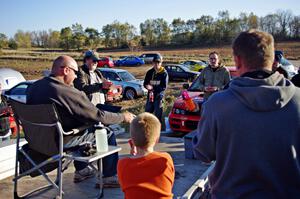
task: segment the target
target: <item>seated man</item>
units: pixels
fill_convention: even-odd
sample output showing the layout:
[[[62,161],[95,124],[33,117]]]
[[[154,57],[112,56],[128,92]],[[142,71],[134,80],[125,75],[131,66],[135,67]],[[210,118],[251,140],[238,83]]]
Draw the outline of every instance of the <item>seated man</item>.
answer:
[[[64,130],[69,131],[74,128],[87,124],[93,124],[101,122],[104,124],[114,124],[124,122],[131,122],[134,115],[130,113],[123,113],[121,114],[108,112],[97,109],[89,100],[85,94],[73,87],[73,81],[76,77],[76,73],[78,70],[77,62],[72,58],[68,56],[59,56],[53,63],[51,75],[35,82],[29,89],[27,95],[27,103],[35,105],[38,104],[55,104]],[[89,131],[77,134],[64,137],[64,143],[66,147],[71,148],[83,142],[89,141],[94,143],[95,139],[94,132]],[[87,164],[80,162],[74,162],[75,170],[74,182],[79,182],[93,175],[92,169],[87,166]],[[106,161],[103,158],[103,165],[104,183],[112,179],[116,173],[117,159]],[[115,137],[110,138],[115,142]]]

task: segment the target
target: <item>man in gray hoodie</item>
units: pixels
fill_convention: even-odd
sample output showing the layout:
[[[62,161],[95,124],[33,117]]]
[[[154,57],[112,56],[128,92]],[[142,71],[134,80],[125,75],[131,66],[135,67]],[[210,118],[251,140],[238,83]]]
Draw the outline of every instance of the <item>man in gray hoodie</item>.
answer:
[[[272,73],[272,65],[274,58],[274,39],[269,33],[252,30],[240,33],[233,43],[233,54],[238,72],[241,76],[236,78],[229,84],[229,88],[214,95],[203,105],[202,116],[198,126],[197,134],[193,140],[194,153],[196,157],[205,162],[215,161],[215,167],[209,175],[210,191],[212,198],[228,198],[232,199],[239,198],[265,198],[300,198],[300,192],[300,93],[299,89],[277,72]]]

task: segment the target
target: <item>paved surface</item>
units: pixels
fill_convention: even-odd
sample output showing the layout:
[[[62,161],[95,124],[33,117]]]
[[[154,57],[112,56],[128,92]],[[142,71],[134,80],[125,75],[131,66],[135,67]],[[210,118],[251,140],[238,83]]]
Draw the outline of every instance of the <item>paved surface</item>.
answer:
[[[197,160],[184,159],[184,146],[182,138],[173,138],[162,136],[160,142],[155,149],[158,151],[164,151],[170,153],[174,161],[176,173],[175,183],[173,188],[174,198],[177,198],[184,194],[193,183],[197,180],[207,167]],[[80,199],[85,198],[94,198],[97,194],[98,190],[94,188],[96,179],[92,178],[77,184],[73,183],[73,175],[74,169],[72,165],[64,172],[63,179],[63,189],[65,192],[64,198]],[[45,184],[44,178],[38,177],[34,178],[26,177],[20,180],[19,192],[21,194],[35,187]],[[6,199],[13,198],[13,188],[12,177],[0,181],[0,199]],[[126,133],[118,136],[118,145],[122,147],[122,151],[119,153],[121,158],[129,154],[129,147],[127,143],[128,137],[129,135]],[[104,198],[112,199],[125,198],[120,188],[115,188],[113,189],[104,189]],[[54,198],[56,192],[52,190],[44,191],[32,196],[31,198]],[[53,180],[55,177],[55,172],[51,172],[50,176]]]

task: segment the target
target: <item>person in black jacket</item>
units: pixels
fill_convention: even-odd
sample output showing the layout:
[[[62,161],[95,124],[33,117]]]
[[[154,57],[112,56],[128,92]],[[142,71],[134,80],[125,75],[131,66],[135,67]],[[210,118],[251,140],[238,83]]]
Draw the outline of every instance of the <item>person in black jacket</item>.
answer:
[[[162,65],[162,57],[159,53],[157,56],[153,58],[153,68],[147,71],[144,82],[144,86],[148,91],[148,95],[145,110],[147,112],[154,113],[155,116],[162,122],[163,100],[165,91],[167,87],[168,81],[168,74],[167,72]]]
[[[96,70],[98,61],[99,59],[97,52],[90,50],[89,50],[85,52],[85,55],[83,60],[84,64],[80,67],[78,73],[77,72],[77,77],[74,81],[74,87],[78,89],[79,90],[83,91],[94,105],[100,104],[104,104],[105,103],[105,99],[104,95],[105,91],[109,89],[112,84],[112,82],[106,80],[102,75],[100,71]]]

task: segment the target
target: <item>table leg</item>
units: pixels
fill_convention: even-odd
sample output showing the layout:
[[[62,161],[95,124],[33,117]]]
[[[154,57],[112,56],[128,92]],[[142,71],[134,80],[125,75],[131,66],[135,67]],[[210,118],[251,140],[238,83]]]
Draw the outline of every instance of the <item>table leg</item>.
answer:
[[[102,158],[97,161],[98,167],[99,179],[98,177],[99,183],[99,193],[97,198],[99,199],[103,197],[103,184],[102,169],[103,169],[102,166]]]

